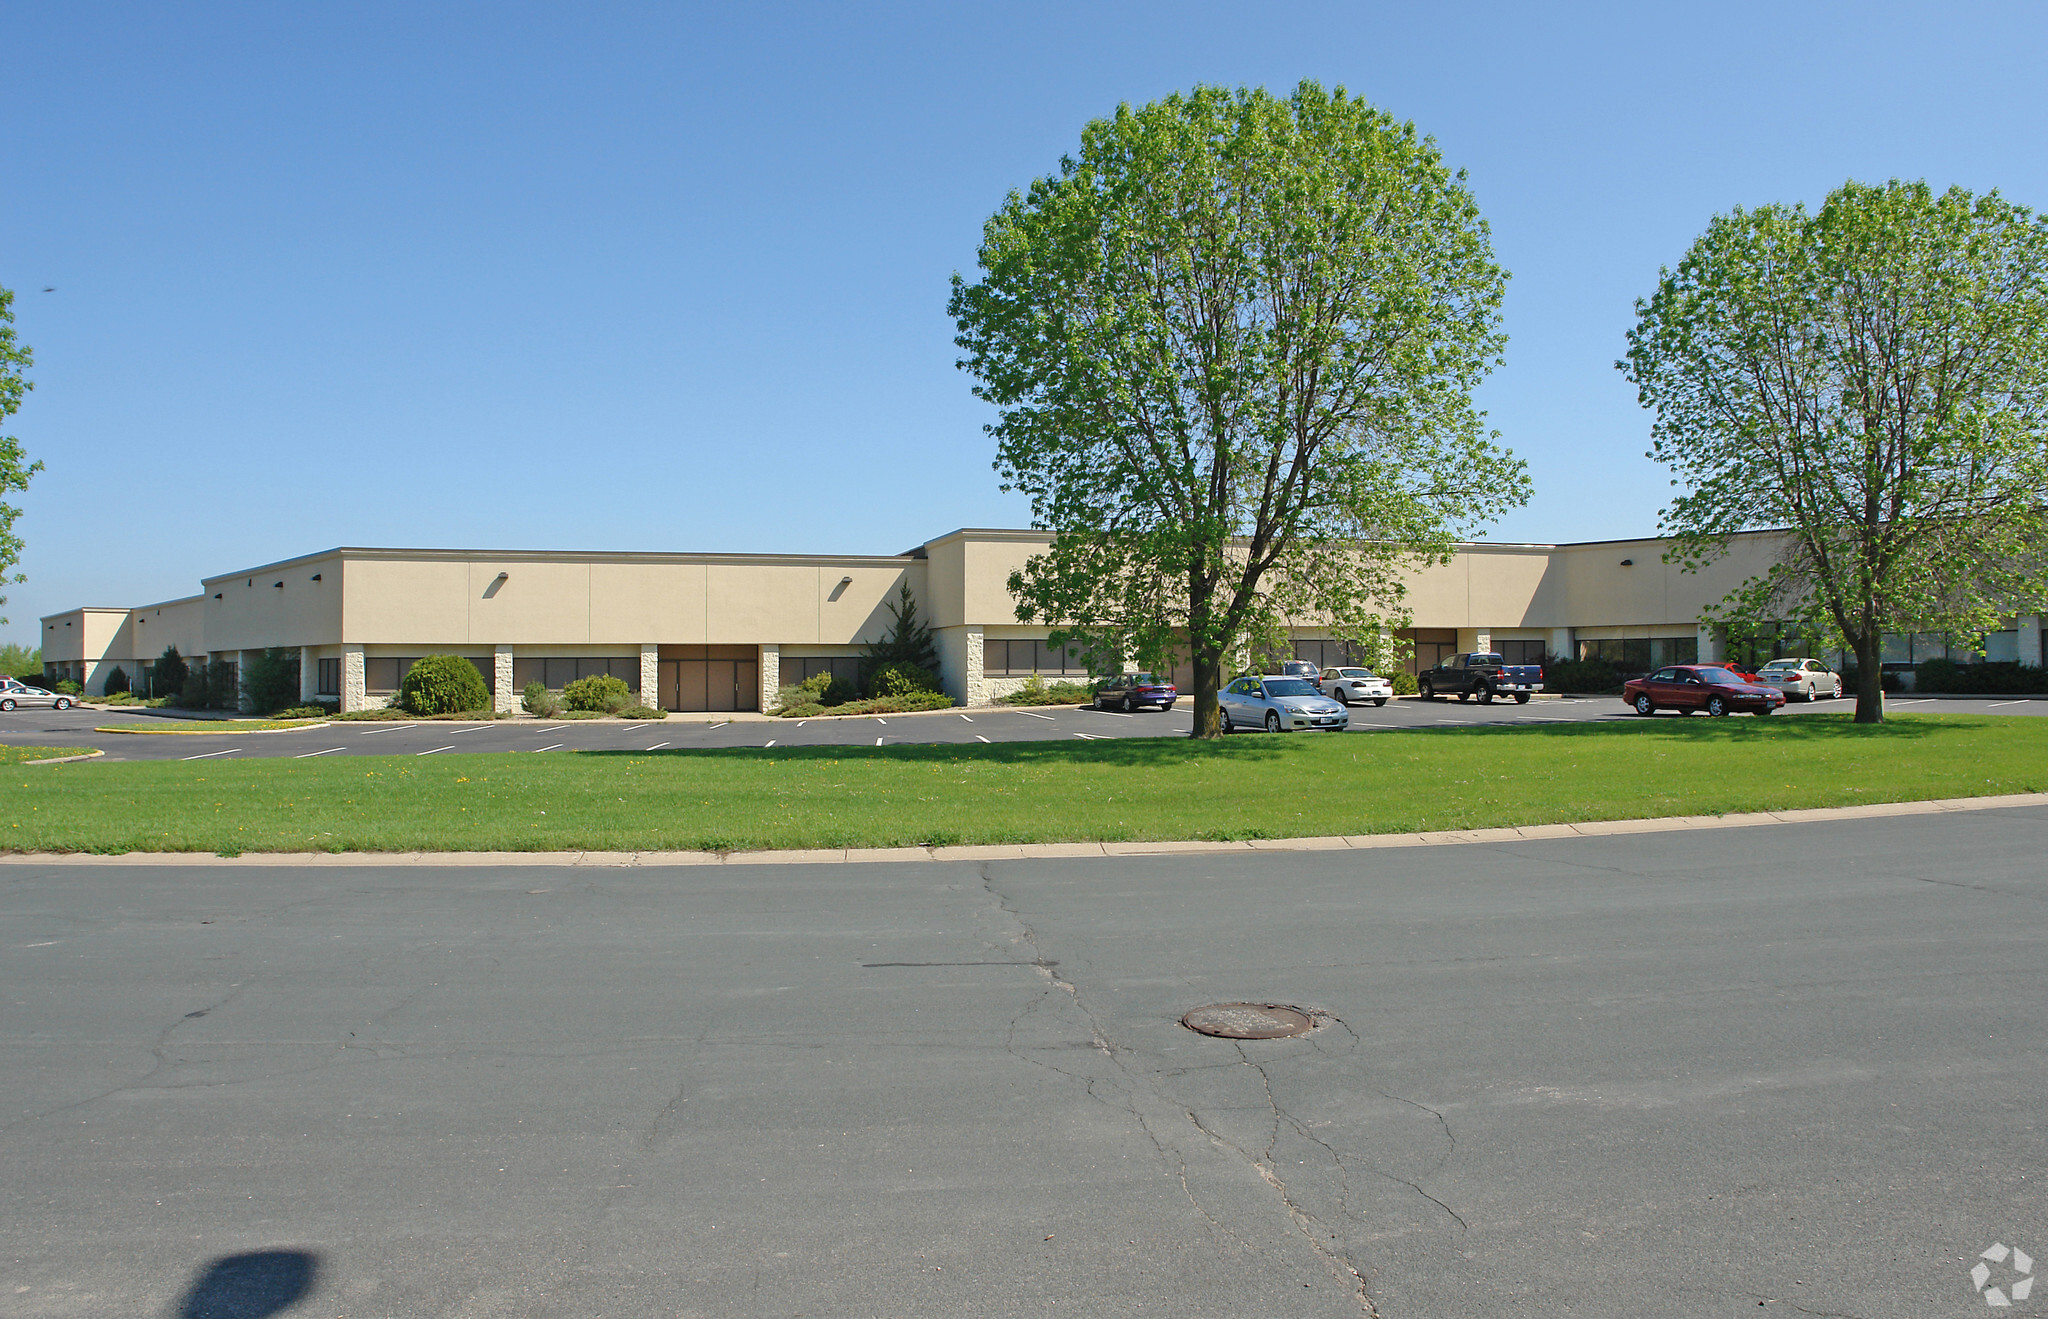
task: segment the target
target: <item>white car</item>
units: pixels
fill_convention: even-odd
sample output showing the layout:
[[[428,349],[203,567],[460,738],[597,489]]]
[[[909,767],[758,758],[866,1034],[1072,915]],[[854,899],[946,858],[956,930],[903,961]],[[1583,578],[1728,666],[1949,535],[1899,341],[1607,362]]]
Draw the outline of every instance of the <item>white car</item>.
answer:
[[[1809,658],[1783,658],[1769,662],[1757,671],[1758,683],[1781,690],[1788,701],[1795,699],[1810,701],[1822,698],[1840,698],[1844,690],[1841,676],[1827,667],[1823,662]]]
[[[60,693],[54,693],[36,687],[18,684],[0,691],[0,712],[12,711],[17,708],[50,708],[61,711],[69,708],[73,703],[72,698]]]
[[[1323,694],[1346,705],[1361,701],[1368,701],[1376,707],[1385,706],[1394,693],[1390,682],[1367,669],[1354,667],[1326,668],[1321,673],[1318,687]]]

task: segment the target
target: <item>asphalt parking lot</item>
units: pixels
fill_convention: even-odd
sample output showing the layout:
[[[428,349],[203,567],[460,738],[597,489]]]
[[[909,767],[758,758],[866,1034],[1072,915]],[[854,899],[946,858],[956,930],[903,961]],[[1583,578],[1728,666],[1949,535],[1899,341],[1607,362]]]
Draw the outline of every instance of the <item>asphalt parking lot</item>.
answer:
[[[1743,829],[1354,852],[956,863],[639,868],[0,864],[0,1316],[260,1316],[1243,1316],[1351,1319],[1813,1315],[1914,1319],[1988,1312],[1969,1271],[1994,1244],[2008,1247],[1989,1278],[2014,1285],[2013,1247],[2048,1260],[2048,1017],[2048,807]],[[1301,1038],[1232,1042],[1181,1027],[1189,1008],[1236,1001],[1301,1005],[1320,1023]]]
[[[673,718],[660,722],[506,720],[486,723],[427,722],[346,722],[290,732],[230,735],[158,736],[94,732],[97,726],[158,723],[162,717],[125,711],[23,710],[0,716],[0,743],[101,750],[108,760],[180,760],[229,757],[265,757],[645,750],[783,746],[870,746],[1184,736],[1192,729],[1191,701],[1185,698],[1174,711],[1125,714],[1067,707],[948,710],[907,715],[802,720]],[[1568,722],[1641,721],[1616,698],[1543,697],[1526,704],[1399,699],[1384,707],[1353,707],[1349,736],[1470,726],[1529,727]],[[2048,716],[2048,699],[1947,700],[1896,698],[1888,706],[1893,711]],[[1851,711],[1853,700],[1787,705],[1776,718]]]

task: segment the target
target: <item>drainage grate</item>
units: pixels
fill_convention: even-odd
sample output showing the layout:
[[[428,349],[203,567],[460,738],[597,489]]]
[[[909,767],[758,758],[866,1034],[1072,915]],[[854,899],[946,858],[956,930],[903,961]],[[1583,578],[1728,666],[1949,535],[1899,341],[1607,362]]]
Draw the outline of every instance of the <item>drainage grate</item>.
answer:
[[[1311,1030],[1314,1023],[1309,1014],[1297,1008],[1277,1004],[1225,1003],[1199,1007],[1188,1012],[1181,1019],[1185,1026],[1200,1033],[1230,1039],[1270,1039],[1301,1035]]]

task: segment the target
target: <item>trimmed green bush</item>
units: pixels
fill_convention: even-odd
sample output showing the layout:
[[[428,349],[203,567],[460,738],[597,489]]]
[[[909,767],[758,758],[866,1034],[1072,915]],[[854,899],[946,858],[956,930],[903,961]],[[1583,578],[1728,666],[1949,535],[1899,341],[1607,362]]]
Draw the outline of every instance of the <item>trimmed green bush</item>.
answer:
[[[935,693],[943,690],[940,676],[927,667],[906,660],[894,660],[882,664],[875,668],[869,679],[869,695],[876,697],[904,696],[921,693]]]
[[[61,679],[51,685],[50,690],[60,694],[76,697],[82,695],[83,691],[82,686],[74,680],[68,679]]]
[[[425,656],[414,663],[400,682],[400,703],[411,714],[426,715],[487,709],[492,705],[489,690],[476,666],[465,657],[443,654]]]
[[[1935,659],[1918,664],[1915,671],[1915,691],[1945,694],[2017,695],[2048,694],[2048,669],[2021,665],[2015,662],[1990,662],[1960,666],[1949,659]]]
[[[284,708],[275,712],[271,717],[277,719],[322,718],[328,717],[332,713],[320,705],[306,705]]]
[[[562,690],[562,700],[569,710],[608,713],[624,709],[636,703],[636,699],[623,679],[606,674],[589,676],[569,682]]]
[[[1420,693],[1416,677],[1404,669],[1398,669],[1388,678],[1395,696],[1414,696]]]
[[[1091,703],[1094,695],[1094,685],[1089,683],[1059,682],[1049,684],[1036,674],[1028,678],[1019,690],[999,699],[999,703],[1010,705],[1075,705]]]
[[[1622,686],[1621,678],[1611,664],[1602,660],[1572,660],[1554,657],[1543,665],[1543,684],[1547,692],[1595,694],[1619,693]]]
[[[622,709],[616,712],[617,716],[625,719],[658,721],[667,719],[667,711],[657,708],[636,704]]]
[[[560,713],[561,703],[554,693],[538,680],[526,684],[522,694],[522,707],[527,713],[543,718],[552,718]]]
[[[943,693],[911,693],[901,696],[879,697],[845,703],[835,707],[826,707],[814,703],[789,706],[776,711],[783,718],[807,718],[827,715],[842,716],[914,712],[952,707],[953,699]]]
[[[122,667],[116,664],[108,674],[104,686],[104,691],[109,697],[130,692],[130,680]]]

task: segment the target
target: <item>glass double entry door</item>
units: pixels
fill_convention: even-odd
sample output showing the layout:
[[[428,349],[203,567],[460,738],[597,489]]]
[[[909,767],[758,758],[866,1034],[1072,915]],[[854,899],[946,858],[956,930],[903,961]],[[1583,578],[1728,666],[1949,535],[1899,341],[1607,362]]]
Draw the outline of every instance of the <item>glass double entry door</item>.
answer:
[[[759,652],[754,646],[661,646],[659,654],[659,701],[661,708],[674,711],[756,711],[759,707]]]

